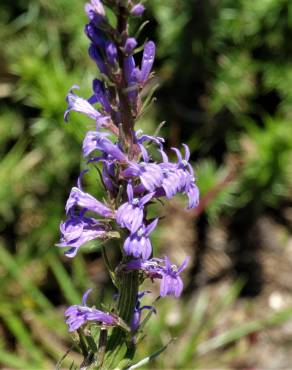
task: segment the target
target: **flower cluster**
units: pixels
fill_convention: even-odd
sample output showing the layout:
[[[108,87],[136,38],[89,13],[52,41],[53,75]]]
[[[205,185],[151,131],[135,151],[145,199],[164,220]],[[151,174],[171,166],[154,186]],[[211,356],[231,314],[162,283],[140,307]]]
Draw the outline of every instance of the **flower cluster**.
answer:
[[[77,86],[73,86],[67,96],[68,107],[64,118],[68,121],[69,113],[73,111],[85,114],[95,121],[95,128],[87,133],[83,142],[83,155],[89,167],[91,162],[100,167],[100,177],[108,198],[102,202],[83,190],[81,185],[82,173],[75,187],[71,191],[65,207],[67,218],[60,226],[61,240],[58,246],[67,249],[64,254],[70,257],[75,257],[79,249],[86,243],[95,239],[108,240],[114,231],[122,236],[120,247],[124,258],[116,269],[117,273],[129,274],[138,270],[141,277],[160,280],[160,296],[172,295],[179,298],[183,288],[183,283],[179,275],[187,263],[187,257],[179,268],[171,264],[168,257],[161,259],[153,257],[153,247],[150,237],[158,223],[158,218],[148,219],[148,207],[159,198],[170,199],[180,192],[188,197],[188,209],[197,207],[199,195],[190,161],[190,152],[188,146],[184,144],[184,155],[176,148],[171,148],[177,159],[171,163],[164,148],[164,138],[147,135],[134,129],[136,117],[141,114],[142,104],[141,92],[150,78],[155,55],[155,45],[151,40],[144,44],[141,66],[138,67],[134,56],[138,43],[136,39],[128,35],[127,18],[141,16],[145,7],[141,4],[134,4],[130,1],[110,1],[93,0],[84,6],[90,22],[85,26],[85,32],[90,41],[89,54],[99,69],[101,79],[94,79],[92,86],[92,94],[87,100],[73,93]],[[71,306],[65,313],[70,331],[76,330],[89,321],[93,321],[108,326],[118,325],[118,315],[111,314],[86,306],[87,292],[81,306]],[[133,310],[130,325],[134,334],[138,331],[142,309],[154,309],[150,306],[141,306],[140,300],[147,292],[137,293],[137,300]],[[105,6],[110,4],[117,17],[117,26],[115,29],[108,20]]]

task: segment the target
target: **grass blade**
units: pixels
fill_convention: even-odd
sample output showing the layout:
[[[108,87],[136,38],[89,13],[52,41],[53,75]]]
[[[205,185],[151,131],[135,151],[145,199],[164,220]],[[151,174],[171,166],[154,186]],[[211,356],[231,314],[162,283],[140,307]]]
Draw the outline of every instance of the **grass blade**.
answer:
[[[276,313],[275,313],[264,319],[258,320],[254,320],[250,322],[240,325],[239,327],[233,328],[210,339],[202,343],[198,346],[197,353],[200,356],[224,346],[252,333],[260,331],[272,326],[283,324],[283,323],[292,318],[292,308],[289,308]]]

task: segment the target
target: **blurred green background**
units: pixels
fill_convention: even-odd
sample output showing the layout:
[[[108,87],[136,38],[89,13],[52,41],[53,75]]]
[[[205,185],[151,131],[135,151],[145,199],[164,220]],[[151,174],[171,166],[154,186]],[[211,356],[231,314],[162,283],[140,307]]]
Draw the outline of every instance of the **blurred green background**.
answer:
[[[154,238],[157,254],[169,253],[178,264],[186,253],[193,259],[184,276],[186,287],[183,299],[179,301],[167,298],[157,304],[158,313],[148,324],[146,338],[137,355],[137,361],[175,339],[161,356],[154,361],[150,368],[169,369],[201,369],[290,368],[292,360],[292,238],[292,158],[292,3],[288,0],[148,0],[145,18],[150,20],[139,38],[140,43],[147,37],[157,41],[156,75],[152,83],[158,83],[157,100],[138,124],[146,133],[153,133],[160,121],[167,121],[161,132],[167,137],[167,147],[179,146],[184,142],[190,146],[202,202],[196,211],[187,213],[183,210],[184,203],[177,199],[160,212],[165,218]],[[0,139],[1,145],[0,186],[0,367],[11,369],[51,369],[72,344],[64,323],[63,314],[66,305],[79,303],[82,293],[89,287],[95,287],[94,299],[98,302],[114,293],[97,249],[86,248],[73,260],[68,261],[54,245],[59,237],[58,225],[64,217],[64,203],[83,165],[80,148],[84,134],[92,123],[74,112],[66,125],[63,120],[66,93],[73,84],[80,85],[80,96],[90,96],[91,79],[98,73],[87,55],[87,41],[82,30],[86,21],[81,0],[17,0],[0,2]],[[80,359],[74,349],[63,363],[64,369]],[[87,185],[96,188],[96,179],[89,176]]]

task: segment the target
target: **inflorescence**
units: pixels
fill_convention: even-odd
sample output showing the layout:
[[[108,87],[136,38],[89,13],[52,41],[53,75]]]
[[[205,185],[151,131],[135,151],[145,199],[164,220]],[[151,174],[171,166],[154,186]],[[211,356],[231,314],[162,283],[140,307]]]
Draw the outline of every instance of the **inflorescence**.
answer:
[[[117,235],[121,238],[115,240],[122,252],[122,259],[114,272],[116,282],[121,274],[130,274],[135,272],[139,274],[139,285],[147,278],[160,281],[160,296],[172,295],[179,298],[183,288],[183,283],[179,275],[186,265],[188,258],[178,268],[169,261],[168,257],[160,258],[153,257],[151,234],[158,224],[158,218],[148,219],[147,215],[148,207],[160,198],[170,199],[178,193],[186,194],[188,201],[187,209],[194,208],[198,205],[199,194],[190,160],[190,150],[185,144],[183,154],[176,148],[171,148],[177,158],[176,162],[171,162],[164,149],[164,138],[146,135],[139,130],[135,131],[134,125],[144,109],[142,91],[152,77],[151,72],[155,56],[155,43],[149,40],[144,44],[141,63],[139,67],[134,56],[139,50],[137,40],[129,35],[128,19],[141,16],[145,8],[142,4],[123,0],[92,0],[84,6],[89,20],[85,27],[85,32],[90,42],[89,55],[96,64],[100,72],[99,79],[94,79],[92,85],[92,95],[87,100],[76,94],[77,85],[73,86],[67,96],[68,107],[64,117],[67,122],[71,111],[83,113],[95,122],[95,129],[87,132],[83,142],[83,155],[87,162],[89,168],[92,163],[96,166],[100,166],[100,175],[106,196],[106,201],[100,201],[82,188],[82,179],[88,170],[82,172],[66,203],[66,220],[60,225],[61,235],[59,247],[66,248],[65,255],[71,258],[75,256],[85,243],[94,240],[106,241]],[[104,327],[124,325],[123,320],[128,318],[119,317],[120,312],[106,312],[86,306],[87,291],[81,304],[69,307],[65,313],[70,332],[79,329],[89,322],[94,322]],[[127,324],[131,327],[132,339],[133,344],[138,330],[142,310],[147,309],[155,313],[153,306],[141,306],[140,299],[149,292],[137,292],[135,303]],[[106,13],[109,6],[116,17],[116,22],[109,21]],[[122,294],[123,286],[116,285],[119,291],[117,300]]]

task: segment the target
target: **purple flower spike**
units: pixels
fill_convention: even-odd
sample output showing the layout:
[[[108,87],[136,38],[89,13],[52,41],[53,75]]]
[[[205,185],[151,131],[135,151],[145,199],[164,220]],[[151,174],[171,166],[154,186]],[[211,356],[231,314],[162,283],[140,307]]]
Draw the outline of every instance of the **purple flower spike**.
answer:
[[[74,85],[70,90],[66,98],[67,104],[68,102],[68,107],[66,111],[65,112],[64,117],[65,121],[68,121],[68,118],[69,114],[72,110],[81,113],[83,113],[89,117],[97,121],[102,123],[102,119],[105,119],[87,100],[82,98],[75,94],[73,92],[74,89],[79,89],[78,85]]]
[[[137,42],[135,38],[131,37],[129,38],[127,38],[127,39],[124,46],[124,51],[126,55],[130,55],[137,45]]]
[[[135,16],[141,16],[144,11],[145,11],[145,7],[141,4],[140,3],[135,5],[134,5],[131,10],[131,14],[133,14]]]
[[[89,321],[93,321],[103,325],[114,326],[118,325],[118,318],[112,314],[104,312],[95,308],[89,308],[86,304],[87,297],[91,290],[90,289],[85,292],[82,301],[82,305],[75,305],[71,306],[66,310],[64,314],[67,319],[66,322],[69,327],[69,332],[72,332],[78,329]]]
[[[149,235],[155,228],[159,219],[156,219],[146,227],[143,225],[134,233],[129,235],[129,236],[125,241],[124,246],[124,250],[127,255],[131,255],[136,258],[141,258],[146,261],[151,255],[152,251],[151,241],[150,243]]]
[[[183,288],[183,284],[182,280],[179,275],[185,268],[188,262],[189,258],[190,257],[186,257],[186,258],[183,262],[179,268],[178,269],[175,265],[171,265],[169,260],[168,257],[165,257],[165,266],[162,272],[162,279],[160,289],[160,295],[163,297],[167,295],[171,295],[177,297],[181,295]]]
[[[124,203],[118,208],[116,216],[116,220],[118,224],[129,229],[131,233],[135,233],[143,224],[144,210],[144,205],[150,201],[154,194],[155,193],[150,193],[141,198],[133,198],[133,189],[131,184],[127,185],[128,202]]]
[[[61,239],[59,244],[56,245],[59,247],[70,247],[70,249],[65,252],[65,256],[72,258],[76,255],[80,247],[86,243],[90,241],[98,238],[102,238],[106,237],[107,233],[103,226],[96,220],[94,218],[84,217],[82,212],[79,216],[72,216],[67,220],[60,224]]]
[[[96,128],[86,132],[82,148],[87,165],[96,164],[107,200],[97,199],[82,189],[82,178],[87,169],[81,172],[76,186],[72,188],[66,204],[66,218],[60,225],[61,238],[58,247],[63,248],[66,256],[73,258],[84,245],[91,241],[105,241],[118,237],[123,248],[121,261],[114,271],[108,270],[118,291],[119,301],[115,309],[105,312],[87,305],[87,299],[91,289],[85,292],[80,305],[72,305],[65,312],[66,322],[70,331],[83,330],[88,323],[94,323],[107,331],[107,326],[118,326],[127,332],[120,341],[135,348],[144,324],[152,314],[156,312],[154,307],[141,303],[144,296],[151,292],[145,291],[137,294],[137,287],[133,285],[130,271],[137,271],[132,277],[139,276],[139,287],[146,278],[152,281],[160,279],[160,297],[169,296],[179,297],[182,293],[183,283],[180,274],[186,266],[188,258],[178,267],[172,265],[167,256],[163,259],[152,257],[153,250],[150,235],[157,225],[159,219],[148,215],[148,206],[159,197],[171,198],[178,193],[185,194],[188,199],[188,208],[193,208],[198,204],[199,194],[190,160],[190,149],[183,143],[184,153],[173,147],[177,160],[171,163],[163,147],[164,138],[144,134],[141,130],[135,131],[134,127],[141,115],[147,100],[143,93],[145,86],[151,77],[157,47],[153,41],[148,41],[140,48],[137,41],[129,32],[131,28],[129,22],[132,18],[141,16],[145,9],[143,0],[86,0],[85,10],[89,19],[85,27],[85,33],[89,41],[88,53],[97,66],[101,77],[93,80],[91,96],[85,99],[74,94],[75,84],[70,90],[66,99],[68,105],[63,118],[67,121],[71,111],[82,113],[95,121]],[[122,321],[122,307],[125,291],[134,296],[133,305],[128,307],[131,320]],[[143,49],[141,63],[137,64],[136,53]],[[124,284],[115,284],[121,276],[128,276]],[[109,332],[111,343],[115,335],[115,330]],[[100,341],[101,346],[106,338],[102,335]],[[112,11],[118,19],[112,20]],[[156,161],[157,152],[160,159]]]
[[[87,210],[92,211],[102,216],[107,218],[108,217],[112,218],[113,216],[113,211],[109,209],[109,208],[89,194],[84,192],[80,189],[76,187],[73,187],[70,194],[65,207],[67,215],[74,207],[78,206]]]
[[[153,41],[148,41],[145,45],[143,54],[141,70],[141,78],[140,83],[145,84],[148,78],[152,68],[154,62],[155,56],[155,45]]]

